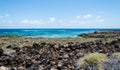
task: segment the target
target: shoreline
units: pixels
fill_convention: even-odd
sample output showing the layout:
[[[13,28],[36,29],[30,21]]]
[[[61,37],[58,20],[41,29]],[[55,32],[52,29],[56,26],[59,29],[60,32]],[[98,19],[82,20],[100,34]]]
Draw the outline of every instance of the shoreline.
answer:
[[[8,36],[6,35],[10,36],[8,35],[13,36],[11,35],[16,36],[28,37],[29,39],[29,37],[36,38],[76,38],[78,34],[86,33],[90,33],[97,30],[93,29],[95,30],[91,29],[90,30],[86,29],[9,29],[11,30],[7,29],[3,29],[3,31],[2,29],[0,34],[4,36],[4,35]]]
[[[11,35],[16,36],[28,37],[37,38],[77,38],[77,35],[85,33],[92,33],[96,31],[112,30],[120,30],[120,29],[1,29],[0,32],[1,30],[0,35],[4,35],[2,36],[6,35],[10,36],[8,35],[13,36]]]
[[[120,29],[5,29],[0,29],[1,31],[0,36],[15,36],[19,37],[32,38],[78,38],[79,36],[79,34],[88,34],[93,33],[99,31],[99,32],[102,31],[112,31],[110,30],[114,31],[118,30],[119,32]],[[60,31],[60,34],[55,33],[55,35],[53,31],[53,34],[49,34],[49,32],[52,33],[51,31],[52,31],[55,30],[57,32],[56,30]],[[74,34],[70,33],[69,34],[69,30],[72,32],[74,32],[72,33]],[[46,34],[43,33],[48,31],[48,34],[44,33]],[[75,32],[74,31],[76,31],[77,30],[77,33]],[[37,30],[38,34],[36,32]],[[42,31],[43,34],[41,34]],[[70,30],[74,30],[72,31]],[[62,32],[63,30],[63,34]],[[84,31],[81,31],[82,30]],[[29,33],[30,32],[32,33]]]

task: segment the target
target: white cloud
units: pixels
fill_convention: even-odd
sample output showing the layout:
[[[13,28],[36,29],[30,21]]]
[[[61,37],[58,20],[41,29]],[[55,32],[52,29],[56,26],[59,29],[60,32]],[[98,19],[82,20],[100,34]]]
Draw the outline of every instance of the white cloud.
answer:
[[[21,21],[21,23],[30,24],[40,24],[44,23],[40,20],[31,20],[25,19]]]
[[[14,22],[6,17],[8,17],[11,15],[8,14],[3,14],[5,15],[0,15],[0,21],[1,23],[5,23],[10,24]]]
[[[20,22],[22,23],[29,23],[29,20],[25,19]]]
[[[11,20],[0,20],[1,24],[2,23],[10,24],[14,22]]]
[[[80,16],[76,16],[76,19],[80,19],[82,17]]]
[[[93,16],[90,14],[86,14],[88,15],[84,15],[83,18],[88,19],[86,18],[91,18]]]
[[[4,18],[2,17],[4,16],[0,16],[0,19]]]
[[[104,14],[106,12],[100,11],[96,13],[100,14]]]
[[[8,14],[3,15],[6,17],[11,16]]]
[[[52,23],[56,21],[56,18],[54,17],[52,17],[48,19],[50,23],[51,21]]]
[[[86,14],[88,15],[77,16],[70,21],[70,23],[71,23],[84,24],[92,23],[92,21],[90,21],[94,19],[92,19],[88,20],[89,18],[94,17],[90,14]],[[86,20],[86,19],[87,19],[87,20]]]
[[[78,23],[83,24],[87,24],[91,22],[86,21],[81,21]]]
[[[102,16],[97,16],[96,19],[100,19],[101,17]]]
[[[104,22],[104,19],[97,19],[96,22],[100,23]]]
[[[100,23],[101,23],[105,21],[104,18],[103,20],[101,16],[97,16],[95,22]]]
[[[1,19],[11,16],[8,14],[3,14],[5,15],[1,15],[0,18]]]
[[[14,22],[12,20],[8,20],[7,22],[6,20],[6,23],[10,23],[10,24]]]
[[[92,14],[88,14],[86,15],[82,15],[82,17],[80,16],[78,16],[74,17],[71,21],[70,19],[70,23],[81,24],[89,24],[102,23],[105,21],[100,15],[93,16]]]

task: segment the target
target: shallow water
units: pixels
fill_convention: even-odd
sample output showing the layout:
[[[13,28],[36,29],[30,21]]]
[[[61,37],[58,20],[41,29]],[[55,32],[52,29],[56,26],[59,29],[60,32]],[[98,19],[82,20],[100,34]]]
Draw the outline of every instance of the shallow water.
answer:
[[[99,30],[106,30],[104,29],[0,29],[0,35],[14,35],[26,37],[31,37],[35,38],[39,37],[46,38],[61,38],[74,37],[72,38],[77,37],[77,35],[84,33],[89,33]]]

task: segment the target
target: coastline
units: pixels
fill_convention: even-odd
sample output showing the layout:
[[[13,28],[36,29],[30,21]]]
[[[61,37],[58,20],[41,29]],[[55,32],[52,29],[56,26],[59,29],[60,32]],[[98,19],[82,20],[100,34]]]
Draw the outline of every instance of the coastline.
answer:
[[[79,34],[86,33],[90,33],[98,30],[96,29],[0,29],[0,35],[12,35],[26,37],[30,38],[28,37],[37,38],[77,38],[78,33]]]

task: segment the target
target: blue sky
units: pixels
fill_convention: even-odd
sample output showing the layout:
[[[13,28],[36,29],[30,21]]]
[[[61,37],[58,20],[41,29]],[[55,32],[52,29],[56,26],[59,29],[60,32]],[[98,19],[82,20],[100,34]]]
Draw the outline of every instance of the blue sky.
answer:
[[[0,0],[0,28],[120,28],[120,20],[119,22],[120,16],[120,0]]]

